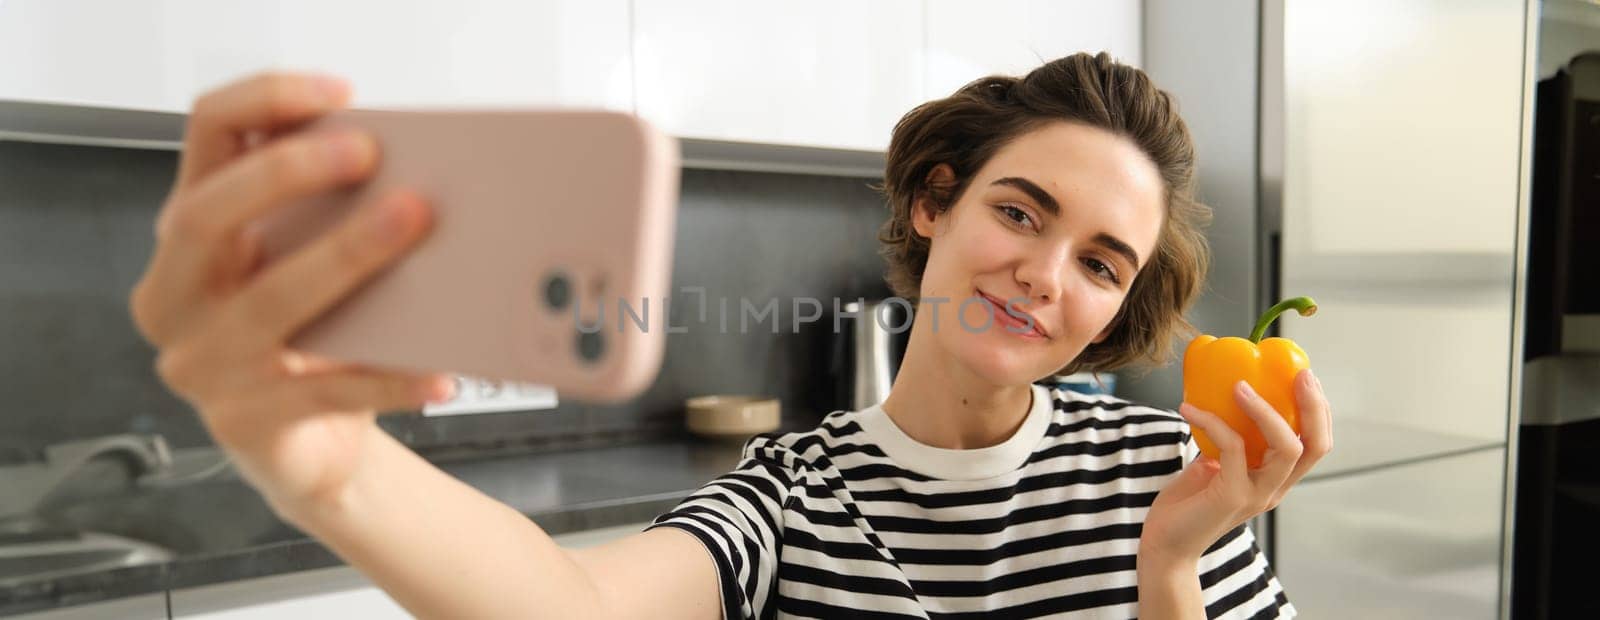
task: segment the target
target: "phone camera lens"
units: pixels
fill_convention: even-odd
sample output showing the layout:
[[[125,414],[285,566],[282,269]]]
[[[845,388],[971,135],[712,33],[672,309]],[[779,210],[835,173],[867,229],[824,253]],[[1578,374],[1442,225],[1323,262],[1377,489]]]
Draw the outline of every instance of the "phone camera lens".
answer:
[[[587,363],[597,362],[603,356],[605,343],[601,330],[586,334],[580,331],[577,336],[577,348],[580,358]]]
[[[572,293],[571,280],[564,273],[557,271],[549,275],[546,279],[544,287],[544,293],[545,303],[554,310],[564,310],[571,301]]]

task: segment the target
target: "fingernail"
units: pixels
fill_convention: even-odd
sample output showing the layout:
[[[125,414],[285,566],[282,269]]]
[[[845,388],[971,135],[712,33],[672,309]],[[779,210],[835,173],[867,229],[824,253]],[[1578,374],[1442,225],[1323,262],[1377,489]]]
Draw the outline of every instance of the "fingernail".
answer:
[[[1245,397],[1253,399],[1259,397],[1253,389],[1248,382],[1244,380],[1240,380],[1237,384],[1236,388],[1239,393]]]
[[[350,92],[349,84],[342,79],[331,76],[318,76],[314,78],[317,90],[328,106],[336,106],[344,103]]]
[[[1322,385],[1319,378],[1317,377],[1311,369],[1307,368],[1305,372],[1306,372],[1313,386],[1318,387],[1316,388],[1321,389]]]
[[[344,175],[354,175],[362,171],[374,155],[377,146],[370,137],[364,134],[352,131],[339,133],[329,137],[326,144],[332,164]]]
[[[404,194],[398,194],[384,198],[378,207],[378,215],[375,228],[382,241],[393,242],[402,242],[409,237],[412,227],[412,200]]]
[[[450,376],[434,376],[423,384],[421,392],[425,400],[432,403],[441,403],[451,400],[455,395],[455,381]]]

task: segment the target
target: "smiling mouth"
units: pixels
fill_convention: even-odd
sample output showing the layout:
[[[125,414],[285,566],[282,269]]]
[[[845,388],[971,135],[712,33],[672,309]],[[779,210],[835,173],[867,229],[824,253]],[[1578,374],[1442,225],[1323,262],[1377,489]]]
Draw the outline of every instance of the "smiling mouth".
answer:
[[[1020,318],[1007,311],[1005,302],[979,290],[978,295],[987,300],[993,305],[995,314],[998,320],[1019,326],[1032,326],[1032,331],[1019,333],[1013,329],[1007,329],[1011,333],[1025,337],[1033,337],[1044,338],[1048,336],[1043,330],[1039,321],[1029,313],[1016,309],[1015,313],[1021,315],[1027,319]]]

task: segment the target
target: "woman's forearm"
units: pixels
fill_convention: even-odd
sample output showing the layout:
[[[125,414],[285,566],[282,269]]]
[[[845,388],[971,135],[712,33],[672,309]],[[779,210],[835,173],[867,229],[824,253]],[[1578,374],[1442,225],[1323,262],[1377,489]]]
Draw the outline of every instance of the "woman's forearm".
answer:
[[[369,453],[343,493],[318,505],[278,507],[284,518],[320,540],[419,618],[549,617],[596,618],[599,605],[598,589],[583,569],[543,531],[519,512],[446,474],[373,425]]]
[[[1198,577],[1197,560],[1156,557],[1152,554],[1140,553],[1137,559],[1138,617],[1144,620],[1204,620],[1206,616],[1203,597]]]

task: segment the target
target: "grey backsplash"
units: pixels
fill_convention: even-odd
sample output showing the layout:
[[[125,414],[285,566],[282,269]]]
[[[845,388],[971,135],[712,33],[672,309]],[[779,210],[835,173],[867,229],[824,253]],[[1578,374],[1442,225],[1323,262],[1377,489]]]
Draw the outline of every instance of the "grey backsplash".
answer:
[[[887,295],[875,235],[886,210],[866,179],[742,172],[684,170],[673,269],[673,323],[688,330],[670,335],[659,378],[643,395],[624,404],[597,407],[564,399],[558,408],[536,412],[435,417],[401,414],[382,417],[382,427],[425,453],[443,458],[546,447],[592,445],[682,433],[683,400],[705,393],[763,394],[781,398],[786,426],[805,426],[837,405],[828,307],[822,319],[790,333],[791,299],[801,297],[854,299]],[[160,433],[177,449],[211,443],[190,407],[169,393],[153,374],[154,351],[134,332],[126,301],[153,248],[152,223],[170,184],[177,159],[174,152],[0,141],[0,396],[0,462],[37,457],[44,445],[70,439],[129,432]],[[741,335],[737,327],[740,297],[761,305],[777,297],[782,329],[773,335],[770,322]],[[717,299],[729,298],[729,333],[718,333]],[[699,295],[683,288],[702,287],[710,305],[707,324],[698,324]]]

